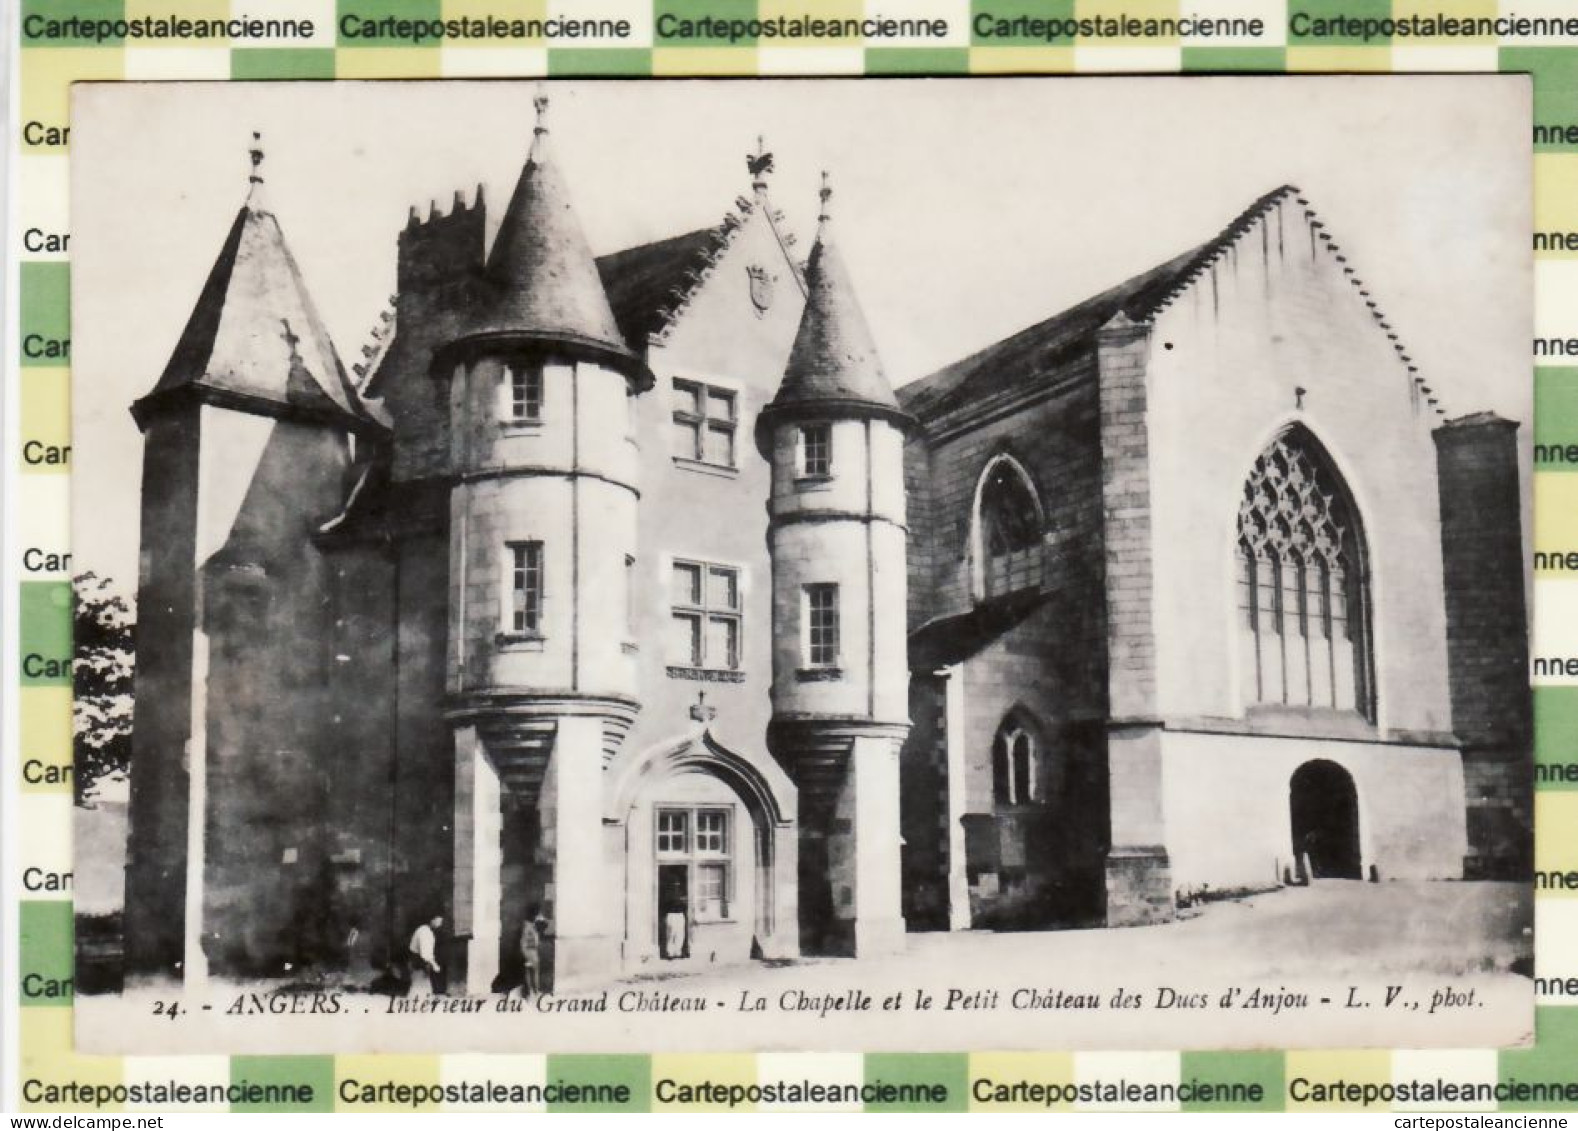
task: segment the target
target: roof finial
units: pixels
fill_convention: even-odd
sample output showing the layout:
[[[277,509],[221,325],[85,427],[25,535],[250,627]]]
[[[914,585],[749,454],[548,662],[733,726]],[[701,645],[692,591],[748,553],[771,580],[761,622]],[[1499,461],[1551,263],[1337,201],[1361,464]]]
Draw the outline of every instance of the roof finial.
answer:
[[[829,202],[832,195],[829,174],[825,169],[821,174],[821,186],[819,192],[821,203],[821,210],[818,218],[820,222],[827,222],[830,218],[830,211]]]
[[[549,95],[540,86],[532,101],[537,115],[534,133],[540,136],[548,133],[547,114],[550,103]]]
[[[773,171],[773,155],[765,150],[765,145],[763,136],[758,134],[758,143],[756,155],[747,155],[747,164],[748,170],[752,177],[753,188],[759,191],[767,188],[767,175]]]
[[[264,181],[261,168],[264,157],[260,132],[252,131],[252,143],[249,151],[251,166],[249,181],[248,201],[256,198]]]
[[[533,96],[533,103],[536,113],[536,118],[528,160],[532,163],[540,164],[544,159],[549,129],[547,120],[550,98],[540,85]]]

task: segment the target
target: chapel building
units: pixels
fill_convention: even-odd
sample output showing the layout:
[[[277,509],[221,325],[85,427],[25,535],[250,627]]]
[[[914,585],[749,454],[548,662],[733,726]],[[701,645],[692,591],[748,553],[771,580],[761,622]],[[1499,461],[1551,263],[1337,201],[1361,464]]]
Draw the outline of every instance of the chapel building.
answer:
[[[1318,880],[1526,876],[1531,866],[1531,734],[1516,425],[1485,413],[1448,420],[1355,271],[1297,189],[1269,193],[1201,247],[896,392],[889,383],[841,255],[828,187],[814,247],[802,257],[769,195],[771,155],[751,158],[749,187],[712,227],[594,258],[552,155],[543,98],[531,150],[490,243],[484,192],[410,219],[398,237],[394,305],[354,372],[344,370],[264,196],[260,167],[163,375],[132,410],[145,436],[131,815],[125,918],[127,969],[137,974],[261,974],[398,959],[415,924],[442,913],[453,987],[483,993],[518,979],[521,924],[538,912],[552,922],[551,979],[561,989],[639,973],[823,953],[872,956],[903,948],[906,930],[1124,925],[1162,921],[1196,897]]]

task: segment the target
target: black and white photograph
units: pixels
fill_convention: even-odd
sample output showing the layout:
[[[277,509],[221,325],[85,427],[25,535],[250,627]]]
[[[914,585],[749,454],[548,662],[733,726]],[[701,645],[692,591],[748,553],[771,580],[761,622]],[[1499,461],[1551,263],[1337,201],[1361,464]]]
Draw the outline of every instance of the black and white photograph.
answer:
[[[1511,1047],[1533,1041],[1533,757],[1529,655],[1532,272],[1531,97],[1527,76],[77,83],[72,106],[73,558],[76,590],[75,1043],[92,1053],[532,1052]]]

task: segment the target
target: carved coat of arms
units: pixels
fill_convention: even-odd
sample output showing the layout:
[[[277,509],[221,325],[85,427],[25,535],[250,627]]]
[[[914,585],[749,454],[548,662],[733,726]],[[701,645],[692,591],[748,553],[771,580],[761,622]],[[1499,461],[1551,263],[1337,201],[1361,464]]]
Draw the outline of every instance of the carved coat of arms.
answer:
[[[765,268],[759,265],[749,265],[746,269],[748,273],[750,298],[759,315],[765,313],[769,308],[773,300],[776,277]]]

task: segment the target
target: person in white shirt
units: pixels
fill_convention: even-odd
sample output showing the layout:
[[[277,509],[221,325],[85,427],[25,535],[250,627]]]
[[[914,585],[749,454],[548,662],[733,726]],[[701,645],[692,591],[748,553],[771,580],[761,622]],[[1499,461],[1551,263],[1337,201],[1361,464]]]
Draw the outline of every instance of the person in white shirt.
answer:
[[[688,918],[684,904],[675,902],[668,905],[663,918],[663,958],[668,959],[679,959],[685,957],[688,931]]]
[[[443,925],[443,915],[434,915],[431,919],[420,924],[413,933],[409,943],[412,970],[411,991],[417,993],[435,994],[440,992],[442,971],[437,959],[437,932]]]

